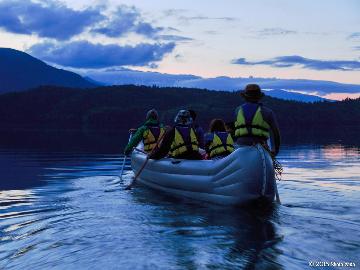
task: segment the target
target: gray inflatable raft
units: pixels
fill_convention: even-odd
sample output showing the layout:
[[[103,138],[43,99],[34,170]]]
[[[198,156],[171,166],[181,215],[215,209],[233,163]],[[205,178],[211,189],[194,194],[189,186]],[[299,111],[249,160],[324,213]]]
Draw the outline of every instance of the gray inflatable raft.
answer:
[[[271,157],[259,144],[255,146],[242,146],[238,148],[231,154],[224,158],[216,160],[185,160],[166,158],[159,160],[149,160],[147,164],[137,179],[137,181],[151,188],[163,191],[176,196],[185,197],[217,204],[226,205],[234,205],[243,204],[261,198],[265,198],[270,201],[273,201],[275,193],[275,181],[273,163]],[[146,160],[146,154],[136,149],[134,149],[131,160],[132,168],[135,174],[138,172]]]

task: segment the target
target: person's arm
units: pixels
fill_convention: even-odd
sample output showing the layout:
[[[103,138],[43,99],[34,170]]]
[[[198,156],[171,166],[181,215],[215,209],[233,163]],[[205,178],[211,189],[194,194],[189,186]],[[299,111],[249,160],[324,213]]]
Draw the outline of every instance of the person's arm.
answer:
[[[206,153],[208,154],[210,153],[209,149],[210,151],[209,147],[213,139],[213,134],[209,133],[205,134],[204,144]]]
[[[279,152],[281,143],[281,138],[278,123],[275,115],[272,111],[271,113],[271,120],[272,118],[270,125],[273,136],[274,146],[274,153],[276,156]]]
[[[145,127],[141,126],[143,127],[138,128],[134,135],[132,136],[131,140],[130,140],[125,148],[124,153],[125,155],[129,155],[134,147],[135,147],[140,143],[143,138],[143,133],[145,129]]]
[[[226,131],[230,133],[233,138],[235,138],[235,123],[237,119],[238,112],[241,106],[238,106],[235,110],[234,115],[234,119],[233,117],[232,121],[226,122]]]
[[[149,157],[151,159],[160,159],[164,157],[169,153],[171,145],[173,140],[174,134],[174,129],[172,128],[166,130],[163,138],[161,143],[155,148]]]

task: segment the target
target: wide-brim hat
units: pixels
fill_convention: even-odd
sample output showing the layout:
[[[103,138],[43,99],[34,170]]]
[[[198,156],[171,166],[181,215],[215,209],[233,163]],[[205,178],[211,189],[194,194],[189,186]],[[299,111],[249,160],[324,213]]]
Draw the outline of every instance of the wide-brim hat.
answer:
[[[248,84],[243,91],[240,92],[240,95],[247,99],[261,99],[264,95],[264,94],[261,90],[260,86],[256,84]]]

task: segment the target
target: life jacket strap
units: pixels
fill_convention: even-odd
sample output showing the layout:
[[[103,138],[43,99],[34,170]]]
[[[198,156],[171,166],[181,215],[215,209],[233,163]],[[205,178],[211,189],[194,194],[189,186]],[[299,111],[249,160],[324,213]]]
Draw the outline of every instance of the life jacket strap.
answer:
[[[235,126],[236,130],[238,128],[254,128],[262,130],[266,132],[270,131],[269,130],[269,129],[258,125],[246,124],[240,124],[242,125],[237,125]]]
[[[151,145],[157,143],[157,141],[149,141],[151,142],[144,143],[144,147],[145,146]]]
[[[222,147],[226,147],[227,148],[228,147],[233,149],[235,147],[233,145],[229,144],[220,144],[222,145],[218,145],[213,147],[209,149],[210,152],[218,148]]]
[[[185,146],[188,150],[192,151],[192,147],[191,147],[192,145],[197,146],[198,146],[198,144],[194,142],[193,142],[189,144],[180,144],[175,147],[171,148],[170,152],[171,151],[172,152],[180,148]]]

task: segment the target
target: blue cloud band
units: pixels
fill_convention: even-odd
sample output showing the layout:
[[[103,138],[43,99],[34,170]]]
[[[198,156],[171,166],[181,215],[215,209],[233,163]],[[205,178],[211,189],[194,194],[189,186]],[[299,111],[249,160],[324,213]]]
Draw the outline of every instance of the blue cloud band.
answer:
[[[6,0],[0,2],[0,28],[2,28],[9,32],[21,34],[35,34],[41,37],[52,38],[60,40],[65,40],[83,32],[88,27],[104,19],[104,17],[99,10],[93,9],[87,9],[80,11],[74,10],[67,7],[56,2],[52,2],[48,1],[40,3],[35,3],[28,0]]]
[[[34,45],[29,49],[29,53],[45,61],[57,64],[63,66],[78,68],[102,68],[106,67],[130,65],[131,66],[153,66],[155,62],[162,60],[165,55],[169,53],[174,49],[175,45],[173,42],[164,44],[150,44],[144,43],[133,46],[121,46],[114,44],[106,45],[98,44],[94,44],[87,41],[76,41],[62,44],[58,44],[47,42]]]
[[[130,32],[134,32],[141,35],[151,38],[164,29],[161,27],[154,27],[149,23],[145,22],[140,13],[135,7],[120,6],[107,20],[103,22],[101,26],[90,30],[95,33],[99,33],[111,37],[119,37]]]
[[[115,11],[105,16],[103,7],[90,8],[83,10],[75,10],[68,7],[55,1],[50,1],[34,2],[31,0],[2,0],[0,3],[0,27],[8,32],[19,34],[35,35],[45,38],[50,38],[62,41],[68,40],[73,37],[87,31],[113,38],[120,37],[129,33],[135,33],[153,39],[159,39],[160,33],[166,28],[154,26],[145,21],[139,10],[134,7],[130,7],[123,5],[119,6]]]
[[[287,67],[293,67],[297,66],[308,69],[317,70],[332,70],[353,71],[360,70],[360,62],[353,60],[354,61],[348,60],[323,60],[311,59],[300,56],[294,55],[292,56],[281,56],[273,58],[268,60],[258,61],[248,61],[244,58],[233,59],[232,63],[235,64],[252,66],[257,65],[265,65],[282,68]]]

